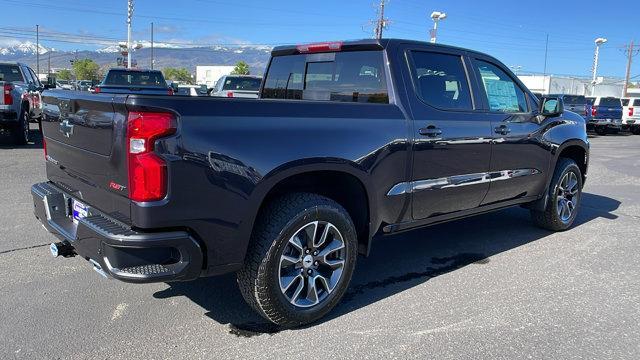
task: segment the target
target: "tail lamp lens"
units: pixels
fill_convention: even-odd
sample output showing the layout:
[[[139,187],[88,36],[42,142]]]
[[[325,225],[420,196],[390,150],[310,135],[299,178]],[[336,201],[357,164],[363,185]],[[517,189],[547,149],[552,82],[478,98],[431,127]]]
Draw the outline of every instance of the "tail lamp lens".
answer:
[[[13,103],[13,98],[12,94],[13,86],[9,84],[5,84],[3,87],[3,95],[4,105],[12,105]]]
[[[143,202],[162,200],[167,194],[167,168],[165,160],[154,153],[154,144],[157,139],[174,134],[176,130],[176,120],[174,115],[169,113],[143,112],[131,112],[128,116],[127,136],[128,150],[128,161],[129,195],[132,201]]]

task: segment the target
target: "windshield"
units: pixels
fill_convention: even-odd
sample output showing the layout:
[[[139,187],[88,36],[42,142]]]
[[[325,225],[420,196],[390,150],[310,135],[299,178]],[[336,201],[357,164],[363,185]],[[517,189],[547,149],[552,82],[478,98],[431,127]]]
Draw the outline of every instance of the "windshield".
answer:
[[[239,77],[227,77],[223,86],[223,90],[235,90],[254,91],[258,91],[260,87],[261,83],[261,78]]]
[[[138,71],[116,71],[110,70],[104,81],[104,85],[127,86],[162,87],[166,89],[167,85],[161,73],[157,71],[150,72]]]
[[[24,82],[23,78],[18,66],[14,65],[0,65],[0,81],[13,82]]]

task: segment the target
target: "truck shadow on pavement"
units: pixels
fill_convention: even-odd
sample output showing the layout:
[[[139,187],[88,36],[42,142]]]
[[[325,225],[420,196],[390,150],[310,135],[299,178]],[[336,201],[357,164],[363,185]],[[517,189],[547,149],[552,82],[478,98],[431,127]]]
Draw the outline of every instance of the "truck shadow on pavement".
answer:
[[[549,236],[551,232],[536,227],[531,221],[527,209],[514,208],[395,235],[375,239],[369,258],[360,257],[350,287],[339,305],[327,316],[309,327],[331,320],[423,283],[435,277],[469,266],[482,266],[490,263],[490,257]],[[265,334],[273,334],[283,330],[258,316],[245,302],[237,288],[234,273],[218,277],[202,278],[193,282],[173,283],[166,289],[155,293],[154,297],[162,299],[178,296],[186,296],[207,311],[205,315],[219,323],[228,325],[230,333],[237,336],[250,337]],[[598,218],[613,220],[618,217],[613,213],[620,205],[620,201],[599,195],[584,193],[580,212],[575,224],[575,228]]]

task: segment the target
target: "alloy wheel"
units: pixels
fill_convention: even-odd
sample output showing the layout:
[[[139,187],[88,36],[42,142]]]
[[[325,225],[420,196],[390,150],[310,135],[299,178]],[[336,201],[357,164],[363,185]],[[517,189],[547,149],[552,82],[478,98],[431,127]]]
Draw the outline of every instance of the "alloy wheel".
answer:
[[[333,291],[341,279],[347,256],[344,240],[339,230],[331,222],[319,221],[314,221],[303,226],[295,232],[286,245],[280,258],[279,271],[280,290],[288,302],[297,307],[306,308],[314,306],[325,300]]]
[[[562,222],[566,223],[570,220],[574,213],[579,199],[579,184],[577,176],[573,171],[568,171],[562,178],[557,188],[557,212],[558,216]]]

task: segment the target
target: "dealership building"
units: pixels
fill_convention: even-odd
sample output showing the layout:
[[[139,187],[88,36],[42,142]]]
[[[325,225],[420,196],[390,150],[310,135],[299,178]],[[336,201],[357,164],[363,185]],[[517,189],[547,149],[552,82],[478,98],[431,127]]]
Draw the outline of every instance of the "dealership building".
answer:
[[[592,93],[592,81],[588,78],[573,77],[567,76],[545,75],[519,75],[520,80],[533,92],[545,94],[563,94],[593,96],[602,96],[621,97],[623,92],[624,84],[624,80],[619,78],[599,77],[594,91]]]

